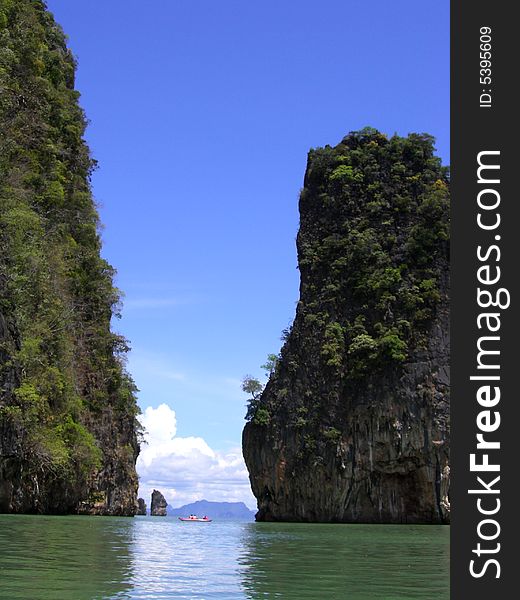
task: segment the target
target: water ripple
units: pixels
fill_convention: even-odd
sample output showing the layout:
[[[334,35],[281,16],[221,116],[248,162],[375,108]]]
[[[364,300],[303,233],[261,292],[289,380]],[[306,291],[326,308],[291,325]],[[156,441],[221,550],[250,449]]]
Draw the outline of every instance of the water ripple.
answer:
[[[445,527],[228,523],[182,523],[175,519],[143,517],[135,518],[55,517],[0,515],[0,600],[214,600],[252,600],[282,598],[286,600],[407,600],[440,600],[449,598],[449,528]]]

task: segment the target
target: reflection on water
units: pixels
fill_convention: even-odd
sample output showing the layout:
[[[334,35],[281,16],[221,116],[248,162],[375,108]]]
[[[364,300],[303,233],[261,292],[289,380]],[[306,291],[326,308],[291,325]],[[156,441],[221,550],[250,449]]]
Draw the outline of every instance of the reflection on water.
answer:
[[[418,526],[267,524],[249,524],[244,528],[243,543],[244,551],[241,562],[244,567],[243,584],[249,598],[315,599],[362,600],[383,599],[388,600],[449,598],[449,528],[441,526]]]
[[[181,599],[199,600],[213,598],[219,598],[229,600],[246,598],[242,591],[239,573],[238,559],[240,554],[242,523],[184,523],[172,518],[146,517],[135,519],[134,537],[132,563],[133,567],[132,594],[120,598]]]
[[[191,599],[255,600],[274,598],[310,600],[363,600],[448,599],[449,527],[226,523],[181,523],[175,519],[143,517],[135,518],[53,517],[0,515],[0,600],[26,600]]]
[[[131,589],[132,569],[131,554],[132,524],[130,519],[107,519],[81,516],[63,517],[0,515],[0,599],[8,600],[89,600],[114,597],[118,594]]]

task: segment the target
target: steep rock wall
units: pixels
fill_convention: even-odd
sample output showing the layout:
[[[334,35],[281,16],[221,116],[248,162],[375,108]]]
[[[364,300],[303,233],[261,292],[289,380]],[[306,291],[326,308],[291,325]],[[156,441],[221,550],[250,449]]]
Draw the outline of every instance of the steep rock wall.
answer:
[[[449,521],[449,291],[448,225],[449,211],[448,173],[433,153],[432,137],[414,134],[406,138],[389,138],[370,128],[349,134],[339,145],[310,151],[300,203],[300,226],[297,242],[299,267],[301,275],[300,296],[294,323],[287,335],[277,365],[243,434],[243,452],[258,505],[257,520],[405,523],[441,523]]]
[[[167,516],[167,507],[168,505],[162,493],[157,490],[153,490],[151,497],[151,501],[150,516]]]
[[[0,512],[67,513],[134,515],[137,503],[137,477],[134,464],[139,451],[135,386],[124,370],[125,340],[111,331],[110,324],[119,304],[118,290],[113,285],[114,269],[101,257],[98,216],[90,188],[90,176],[95,164],[83,139],[86,122],[74,84],[75,61],[67,47],[63,33],[41,0],[0,1],[0,288]]]

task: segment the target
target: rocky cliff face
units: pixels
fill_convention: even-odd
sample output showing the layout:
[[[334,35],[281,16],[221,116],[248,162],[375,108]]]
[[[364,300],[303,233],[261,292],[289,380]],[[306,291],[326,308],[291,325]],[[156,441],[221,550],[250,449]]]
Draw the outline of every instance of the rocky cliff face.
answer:
[[[145,516],[147,514],[146,511],[146,503],[144,499],[142,498],[138,498],[138,504],[137,515]]]
[[[41,0],[20,0],[16,2],[0,2],[0,178],[0,512],[69,513],[132,515],[136,512],[137,486],[135,463],[138,451],[135,386],[123,367],[127,341],[110,331],[111,318],[116,314],[120,295],[113,285],[114,269],[101,257],[98,217],[90,188],[90,175],[95,164],[83,139],[86,122],[74,85],[75,64],[62,32]]]
[[[151,507],[150,512],[151,516],[167,516],[167,509],[166,511],[168,505],[164,497],[161,492],[157,490],[153,490],[151,497]]]
[[[387,138],[373,129],[350,133],[338,146],[310,151],[300,204],[300,228],[297,241],[299,267],[301,274],[300,297],[292,329],[288,332],[277,364],[243,434],[243,450],[254,494],[258,501],[257,520],[405,523],[441,523],[449,521],[449,289],[448,228],[449,207],[448,174],[433,153],[432,139],[425,135]]]

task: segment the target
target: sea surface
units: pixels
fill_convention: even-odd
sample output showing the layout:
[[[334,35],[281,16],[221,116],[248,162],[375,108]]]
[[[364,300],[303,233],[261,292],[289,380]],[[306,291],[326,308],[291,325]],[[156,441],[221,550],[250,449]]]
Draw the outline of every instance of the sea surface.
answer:
[[[0,599],[5,600],[182,599],[223,599],[360,600],[449,599],[449,526],[432,526],[241,523],[237,522],[183,523],[172,517],[153,517],[120,518],[75,516],[63,517],[0,515]]]

